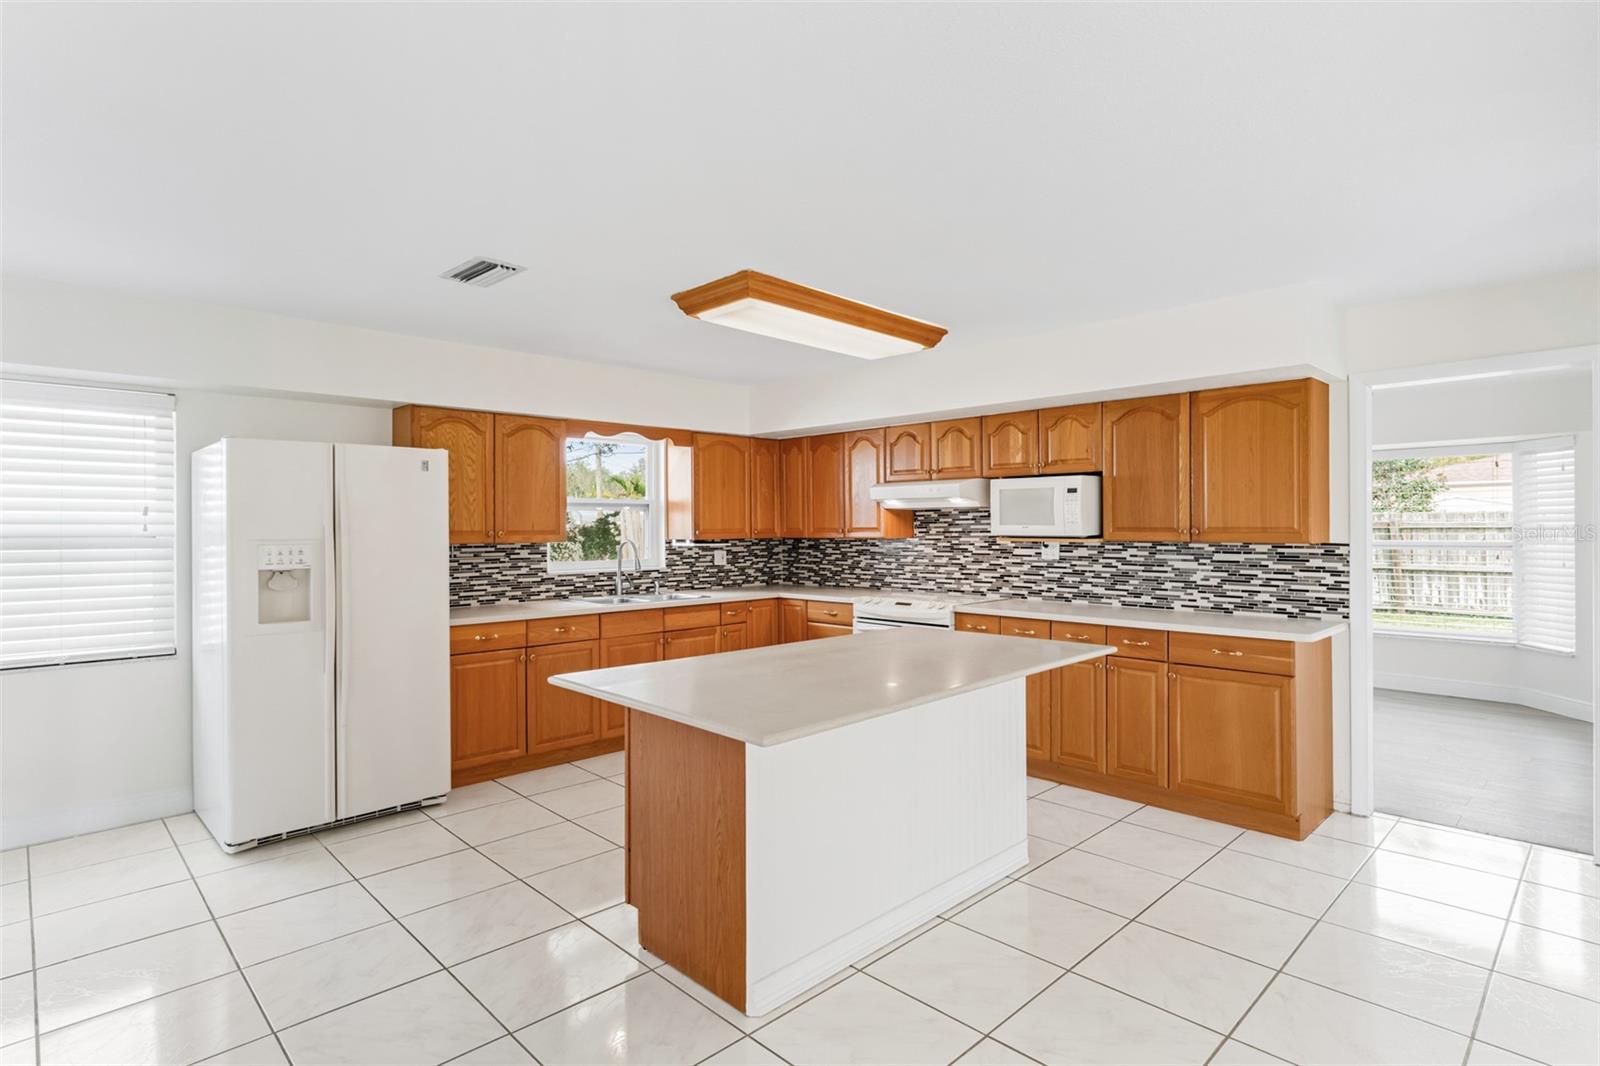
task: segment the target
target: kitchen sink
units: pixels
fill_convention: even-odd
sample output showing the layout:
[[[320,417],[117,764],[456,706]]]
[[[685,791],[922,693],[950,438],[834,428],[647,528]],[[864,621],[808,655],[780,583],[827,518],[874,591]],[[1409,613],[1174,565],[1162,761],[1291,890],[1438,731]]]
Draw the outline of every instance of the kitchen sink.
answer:
[[[708,595],[703,593],[669,592],[667,593],[613,595],[572,597],[575,602],[606,605],[641,604],[704,599]]]

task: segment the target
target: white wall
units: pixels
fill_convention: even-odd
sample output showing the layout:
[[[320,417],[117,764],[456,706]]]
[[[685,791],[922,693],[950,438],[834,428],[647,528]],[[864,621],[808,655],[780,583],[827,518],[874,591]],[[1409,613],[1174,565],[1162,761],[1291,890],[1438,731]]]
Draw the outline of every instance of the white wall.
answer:
[[[501,349],[406,336],[195,302],[142,296],[8,275],[0,283],[4,307],[4,353],[8,369],[195,388],[401,404],[409,402],[741,433],[748,432],[749,389],[745,386]]]
[[[0,674],[0,846],[10,847],[187,811],[191,808],[189,602],[189,453],[225,435],[361,443],[388,443],[391,419],[387,408],[181,390],[177,394],[177,655],[162,659],[45,668]]]
[[[1312,286],[1295,286],[1024,337],[973,343],[962,340],[959,323],[951,323],[951,336],[936,349],[910,357],[869,362],[841,373],[755,386],[751,391],[751,424],[753,432],[791,434],[821,428],[844,428],[951,414],[1158,393],[1211,385],[1312,376],[1342,378],[1342,363],[1335,346],[1332,317],[1324,294]]]
[[[1374,390],[1372,432],[1374,445],[1449,444],[1573,433],[1577,436],[1579,526],[1593,521],[1593,501],[1588,497],[1593,463],[1589,372],[1536,373]],[[1374,683],[1378,687],[1517,703],[1584,720],[1594,720],[1591,695],[1594,664],[1593,542],[1581,541],[1577,547],[1577,653],[1565,655],[1483,642],[1467,642],[1419,636],[1374,635]]]

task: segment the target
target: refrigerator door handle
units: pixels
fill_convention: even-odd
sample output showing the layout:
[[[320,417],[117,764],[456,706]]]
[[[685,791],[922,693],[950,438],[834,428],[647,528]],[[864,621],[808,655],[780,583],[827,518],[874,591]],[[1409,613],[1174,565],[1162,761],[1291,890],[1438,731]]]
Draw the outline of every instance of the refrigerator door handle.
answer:
[[[342,768],[344,757],[344,721],[340,709],[342,674],[337,641],[342,606],[338,592],[340,568],[337,556],[338,488],[338,470],[335,464],[334,479],[335,490],[325,531],[324,557],[325,591],[325,675],[326,697],[332,735],[326,779],[329,791],[329,805],[337,819],[346,816],[345,782]]]

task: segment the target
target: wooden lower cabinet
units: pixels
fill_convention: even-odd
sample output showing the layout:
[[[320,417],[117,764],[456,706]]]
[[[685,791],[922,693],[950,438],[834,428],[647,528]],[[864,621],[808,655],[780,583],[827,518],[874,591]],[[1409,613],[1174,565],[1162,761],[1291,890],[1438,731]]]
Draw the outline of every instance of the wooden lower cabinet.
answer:
[[[664,659],[671,660],[716,653],[719,649],[721,626],[708,626],[701,628],[670,631],[664,637]]]
[[[807,606],[805,600],[783,599],[778,602],[779,626],[778,640],[782,643],[798,642],[807,639]]]
[[[779,643],[778,600],[761,600],[749,603],[747,619],[749,647],[764,647]]]
[[[451,659],[451,697],[453,711],[451,725],[452,769],[465,769],[515,758],[526,752],[525,677],[523,648],[453,655]]]
[[[660,661],[663,655],[663,637],[658,631],[636,635],[604,638],[601,644],[601,668]],[[620,737],[624,734],[627,708],[619,704],[601,701],[601,737]]]
[[[1178,792],[1290,814],[1294,792],[1293,761],[1292,679],[1274,675],[1174,664],[1169,669],[1169,734],[1170,788]]]
[[[595,698],[551,685],[548,679],[554,675],[598,668],[601,643],[597,639],[562,644],[544,645],[529,649],[527,655],[527,692],[528,752],[532,754],[571,747],[599,740],[601,735],[599,703]]]
[[[1105,771],[1106,681],[1105,659],[1099,659],[1059,668],[1052,673],[1049,759],[1055,763],[1097,773]]]
[[[1105,772],[1111,776],[1162,787],[1167,785],[1167,663],[1112,656],[1106,666],[1106,705]]]
[[[743,650],[749,646],[748,637],[748,623],[725,624],[719,628],[718,651],[725,652]]]
[[[1050,734],[1053,681],[1057,671],[1045,671],[1026,676],[1026,750],[1029,758],[1045,759],[1050,757]]]

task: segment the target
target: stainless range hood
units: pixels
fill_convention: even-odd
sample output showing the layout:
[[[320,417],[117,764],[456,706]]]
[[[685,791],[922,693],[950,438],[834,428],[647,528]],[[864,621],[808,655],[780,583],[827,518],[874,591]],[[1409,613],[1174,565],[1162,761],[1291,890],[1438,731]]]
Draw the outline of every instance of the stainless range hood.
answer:
[[[989,481],[982,478],[926,481],[879,484],[870,489],[871,498],[887,510],[966,510],[987,508],[989,504]]]

